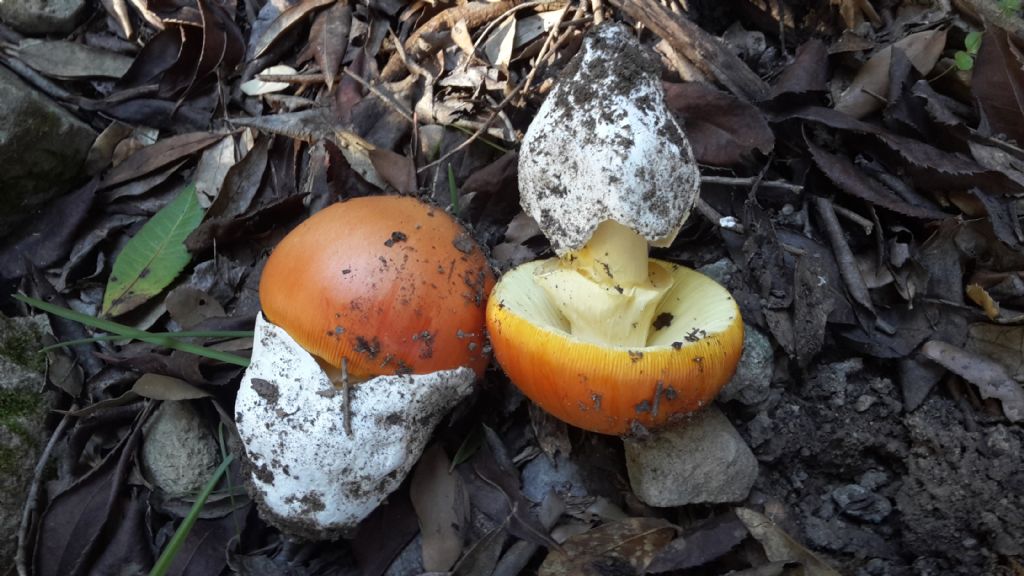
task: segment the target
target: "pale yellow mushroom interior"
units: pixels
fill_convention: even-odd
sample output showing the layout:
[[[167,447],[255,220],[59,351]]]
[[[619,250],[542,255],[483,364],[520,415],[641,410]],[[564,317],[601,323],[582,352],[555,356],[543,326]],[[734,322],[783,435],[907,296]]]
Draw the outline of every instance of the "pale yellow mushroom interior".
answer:
[[[709,278],[691,269],[650,258],[650,263],[658,265],[670,273],[674,281],[673,285],[659,302],[653,303],[653,314],[646,314],[656,321],[661,318],[663,323],[669,319],[664,314],[672,315],[670,324],[660,329],[649,326],[646,347],[660,347],[679,342],[684,344],[703,335],[724,331],[736,320],[737,306],[727,290]],[[494,292],[499,304],[535,324],[578,340],[570,331],[570,323],[536,280],[538,271],[553,265],[557,260],[528,262],[505,274]],[[564,292],[563,297],[578,300],[572,304],[582,312],[592,308],[597,315],[600,304],[593,306],[593,299],[589,302],[570,292]],[[594,342],[608,347],[634,350],[636,346],[621,346],[600,342]],[[609,325],[603,328],[608,331],[625,330],[622,326]]]

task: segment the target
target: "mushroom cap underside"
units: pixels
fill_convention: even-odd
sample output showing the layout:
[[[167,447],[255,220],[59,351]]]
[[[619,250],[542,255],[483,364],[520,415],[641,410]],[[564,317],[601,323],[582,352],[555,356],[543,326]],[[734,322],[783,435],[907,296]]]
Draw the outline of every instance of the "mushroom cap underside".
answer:
[[[742,351],[743,325],[738,306],[727,290],[706,276],[685,267],[652,259],[670,271],[675,282],[658,307],[646,347],[608,346],[580,340],[569,333],[568,323],[533,277],[544,261],[526,263],[503,276],[491,294],[487,310],[488,329],[497,361],[522,392],[549,413],[575,426],[600,433],[623,435],[633,430],[636,424],[652,430],[709,403],[733,375]]]

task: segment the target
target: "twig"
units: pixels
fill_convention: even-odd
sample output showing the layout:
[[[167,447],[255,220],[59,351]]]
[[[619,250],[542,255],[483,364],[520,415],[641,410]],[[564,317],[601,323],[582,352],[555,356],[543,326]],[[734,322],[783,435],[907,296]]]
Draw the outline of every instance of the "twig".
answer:
[[[325,75],[322,73],[313,73],[311,74],[257,74],[257,78],[265,82],[276,82],[292,84],[298,84],[304,86],[312,84],[321,84],[325,82]]]
[[[343,399],[343,426],[347,436],[352,436],[351,419],[351,407],[350,402],[351,398],[350,391],[350,383],[347,365],[348,364],[347,357],[342,357],[341,368],[341,379]]]
[[[22,517],[18,534],[18,546],[15,557],[16,566],[19,576],[29,576],[27,557],[28,553],[28,535],[32,517],[38,504],[38,490],[42,483],[42,479],[51,454],[58,440],[62,437],[67,426],[74,417],[70,413],[66,413],[54,431],[37,462],[22,511]],[[77,409],[77,405],[72,404],[71,408],[72,412]]]
[[[870,235],[874,227],[873,222],[849,209],[842,206],[833,204],[833,208],[838,215],[843,217],[860,226],[864,229],[865,235]]]
[[[501,111],[521,90],[523,82],[510,92],[495,108],[490,115],[484,122],[471,136],[454,148],[436,160],[424,166],[417,169],[417,173],[422,172],[438,165],[449,159],[455,154],[466,148],[486,131],[498,116]]]
[[[758,177],[738,177],[708,176],[702,175],[701,180],[702,184],[714,184],[732,186],[753,186],[756,182],[761,187],[774,188],[787,190],[795,193],[799,193],[803,191],[803,186],[783,181],[773,180],[762,180]]]
[[[873,305],[867,288],[852,252],[845,238],[832,203],[826,198],[815,196],[812,200],[835,255],[839,270],[852,297],[860,304],[873,311]]]
[[[700,214],[717,226],[725,228],[738,234],[744,234],[745,230],[743,224],[739,222],[734,217],[730,217],[735,222],[731,225],[724,225],[725,217],[710,205],[702,198],[698,198],[695,207]]]

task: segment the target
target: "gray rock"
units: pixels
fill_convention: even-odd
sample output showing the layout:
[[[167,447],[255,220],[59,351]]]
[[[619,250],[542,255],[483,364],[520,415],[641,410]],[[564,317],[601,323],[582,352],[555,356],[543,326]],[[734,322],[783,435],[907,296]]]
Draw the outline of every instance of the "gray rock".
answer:
[[[875,493],[858,484],[849,484],[835,489],[831,494],[832,498],[840,508],[843,513],[849,516],[878,524],[892,512],[891,502],[885,497]]]
[[[697,271],[716,281],[724,286],[729,286],[733,278],[741,272],[729,258],[724,258],[717,261],[698,268]]]
[[[723,401],[737,401],[747,405],[754,405],[763,401],[768,395],[774,367],[774,352],[770,341],[762,332],[745,323],[744,342],[744,349],[739,361],[735,375],[719,394],[719,399]]]
[[[211,476],[219,461],[217,443],[205,422],[188,401],[164,401],[145,427],[141,461],[143,471],[150,482],[171,497],[193,496]]]
[[[711,406],[694,415],[691,419],[674,427],[654,432],[645,439],[624,439],[626,460],[631,485],[636,496],[649,505],[659,507],[667,507],[698,503],[736,502],[746,498],[758,474],[757,460],[738,432],[717,407]]]
[[[45,315],[8,319],[0,314],[0,496],[0,566],[13,566],[22,509],[37,461],[48,439],[45,421],[47,413],[52,406],[52,396],[40,393],[45,376],[45,356],[37,352],[42,346],[40,336],[50,330]]]
[[[71,32],[79,22],[86,5],[85,0],[3,0],[0,4],[0,19],[23,34],[40,35],[53,33],[64,34]]]
[[[8,231],[31,211],[69,190],[79,177],[85,157],[97,135],[91,128],[50,99],[34,90],[8,69],[0,65],[0,144],[0,231]],[[2,0],[0,6],[5,6],[9,0]]]

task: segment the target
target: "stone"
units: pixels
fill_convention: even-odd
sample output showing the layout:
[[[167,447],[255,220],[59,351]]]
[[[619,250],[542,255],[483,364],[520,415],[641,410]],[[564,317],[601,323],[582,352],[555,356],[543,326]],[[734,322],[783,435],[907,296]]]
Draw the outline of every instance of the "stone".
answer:
[[[57,34],[66,34],[72,31],[77,25],[83,14],[86,4],[85,0],[2,0],[0,4],[0,20],[22,33],[32,35]]]
[[[719,401],[737,401],[746,405],[755,405],[767,398],[774,369],[774,355],[771,342],[763,333],[752,326],[745,324],[744,341],[744,349],[739,361],[735,375],[719,394]]]
[[[644,438],[624,438],[626,460],[630,482],[635,495],[651,507],[670,507],[691,504],[737,502],[746,499],[758,474],[758,463],[752,452],[733,425],[716,406],[710,406],[676,426],[657,431]]]
[[[48,432],[45,426],[45,420],[53,401],[52,396],[40,392],[45,378],[45,356],[37,352],[42,346],[41,336],[50,330],[45,315],[29,317],[9,318],[0,315],[0,495],[0,566],[13,566],[22,511],[37,462],[48,440]]]
[[[5,67],[0,66],[0,141],[0,235],[8,231],[32,211],[71,189],[79,179],[86,156],[97,135],[95,131],[52,100],[36,91]],[[0,6],[5,6],[8,0],[2,0]]]
[[[215,438],[203,419],[188,401],[164,401],[145,426],[141,462],[143,471],[150,482],[170,497],[182,497],[193,496],[210,478],[219,462],[218,447]]]

